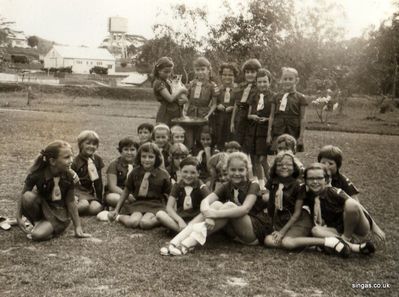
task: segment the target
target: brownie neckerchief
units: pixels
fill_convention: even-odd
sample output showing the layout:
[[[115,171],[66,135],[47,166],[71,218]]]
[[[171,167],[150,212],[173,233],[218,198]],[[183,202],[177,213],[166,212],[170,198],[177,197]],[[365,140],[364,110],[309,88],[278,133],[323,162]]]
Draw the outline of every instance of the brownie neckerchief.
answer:
[[[275,195],[275,209],[281,211],[283,210],[283,194],[284,184],[280,183],[278,184],[278,188]]]
[[[229,103],[230,101],[230,88],[227,87],[225,90],[224,101],[224,103]]]
[[[248,84],[248,86],[244,89],[240,102],[244,103],[247,102],[248,97],[251,89],[252,88],[252,84]]]
[[[285,93],[283,96],[283,97],[280,104],[279,111],[285,111],[287,106],[287,104],[289,93]]]
[[[138,195],[140,197],[146,197],[148,193],[149,185],[149,177],[151,174],[151,172],[145,172],[145,173],[142,180],[139,190]]]
[[[183,207],[184,210],[188,210],[193,208],[192,203],[192,199],[191,194],[193,190],[193,187],[189,186],[185,186],[184,188],[185,192],[185,196],[184,200]]]
[[[92,159],[89,156],[87,163],[88,161],[88,173],[91,181],[95,181],[95,180],[99,179],[99,175],[98,174],[97,169]]]
[[[260,96],[257,107],[257,111],[263,110],[264,108],[264,94],[261,93],[259,96]]]
[[[52,201],[57,201],[61,200],[61,190],[59,185],[60,177],[53,177],[54,185],[52,192]]]
[[[314,224],[317,226],[321,226],[323,225],[323,221],[322,216],[320,202],[320,196],[316,196],[314,199],[314,210],[313,208],[314,216]]]
[[[200,97],[202,86],[202,82],[197,82],[194,90],[194,99],[199,99]]]
[[[127,176],[131,173],[133,169],[133,165],[132,164],[128,164],[128,167]]]

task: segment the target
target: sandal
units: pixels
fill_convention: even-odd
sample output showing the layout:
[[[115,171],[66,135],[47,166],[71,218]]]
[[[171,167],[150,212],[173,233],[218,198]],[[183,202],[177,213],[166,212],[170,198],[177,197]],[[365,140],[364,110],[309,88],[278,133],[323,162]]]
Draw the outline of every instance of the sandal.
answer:
[[[166,247],[162,247],[160,250],[160,254],[163,256],[167,256],[170,255],[168,247],[164,246]]]
[[[349,246],[342,238],[336,237],[338,240],[338,241],[335,245],[333,249],[334,249],[335,253],[344,258],[346,258],[350,256],[351,250]]]
[[[375,251],[375,245],[371,242],[373,241],[367,241],[364,243],[360,244],[360,248],[359,252],[362,254],[367,255],[373,254]]]

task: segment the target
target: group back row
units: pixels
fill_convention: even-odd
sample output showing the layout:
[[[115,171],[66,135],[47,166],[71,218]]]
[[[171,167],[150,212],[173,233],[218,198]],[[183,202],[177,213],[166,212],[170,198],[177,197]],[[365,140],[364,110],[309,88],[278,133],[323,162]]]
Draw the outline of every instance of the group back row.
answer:
[[[199,244],[204,245],[209,234],[222,230],[235,241],[250,245],[261,244],[288,249],[296,249],[311,246],[346,257],[352,252],[371,254],[375,252],[375,245],[370,235],[375,234],[376,238],[384,240],[386,236],[357,198],[358,191],[349,180],[339,172],[342,162],[342,151],[333,144],[322,148],[317,157],[318,162],[304,167],[295,154],[297,150],[303,150],[304,117],[306,103],[305,96],[297,92],[298,74],[294,68],[283,68],[280,83],[283,92],[275,94],[270,91],[271,74],[255,59],[248,60],[242,67],[245,82],[237,86],[233,82],[238,73],[233,64],[223,63],[219,72],[223,84],[219,87],[210,79],[211,67],[207,59],[199,58],[194,61],[195,78],[186,88],[173,86],[171,79],[174,65],[170,58],[164,57],[158,60],[153,71],[154,93],[160,105],[156,118],[157,126],[146,122],[138,127],[139,143],[127,137],[118,142],[120,155],[107,168],[107,184],[104,190],[101,172],[104,166],[102,159],[95,153],[99,144],[99,137],[95,131],[83,131],[78,137],[79,154],[73,159],[70,145],[63,141],[52,142],[42,151],[29,171],[18,207],[17,218],[20,227],[34,240],[45,240],[63,232],[72,219],[77,237],[89,236],[82,231],[79,215],[96,215],[99,220],[119,222],[127,227],[147,229],[162,225],[178,234],[160,252],[164,255],[184,255]],[[171,124],[178,118],[195,120],[199,118],[208,124],[198,129]],[[269,169],[267,155],[278,153]],[[33,225],[28,228],[22,219],[23,214]]]

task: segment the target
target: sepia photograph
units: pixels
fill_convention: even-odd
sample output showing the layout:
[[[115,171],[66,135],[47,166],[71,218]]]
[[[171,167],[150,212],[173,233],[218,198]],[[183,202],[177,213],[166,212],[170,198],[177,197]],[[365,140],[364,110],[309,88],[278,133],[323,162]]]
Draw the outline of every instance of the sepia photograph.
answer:
[[[399,107],[399,0],[151,0],[0,0],[0,297],[126,296],[133,297],[305,297],[398,296],[399,262]]]

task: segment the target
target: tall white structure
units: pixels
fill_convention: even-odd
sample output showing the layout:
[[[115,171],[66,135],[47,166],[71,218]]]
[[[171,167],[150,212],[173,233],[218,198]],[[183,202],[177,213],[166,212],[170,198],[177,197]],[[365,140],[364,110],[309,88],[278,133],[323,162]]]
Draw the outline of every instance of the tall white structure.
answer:
[[[127,49],[126,34],[128,30],[128,19],[123,17],[110,17],[108,21],[108,29],[110,36],[109,49],[112,53],[112,47],[116,46],[117,47],[121,48],[121,58],[126,58],[127,56]]]

